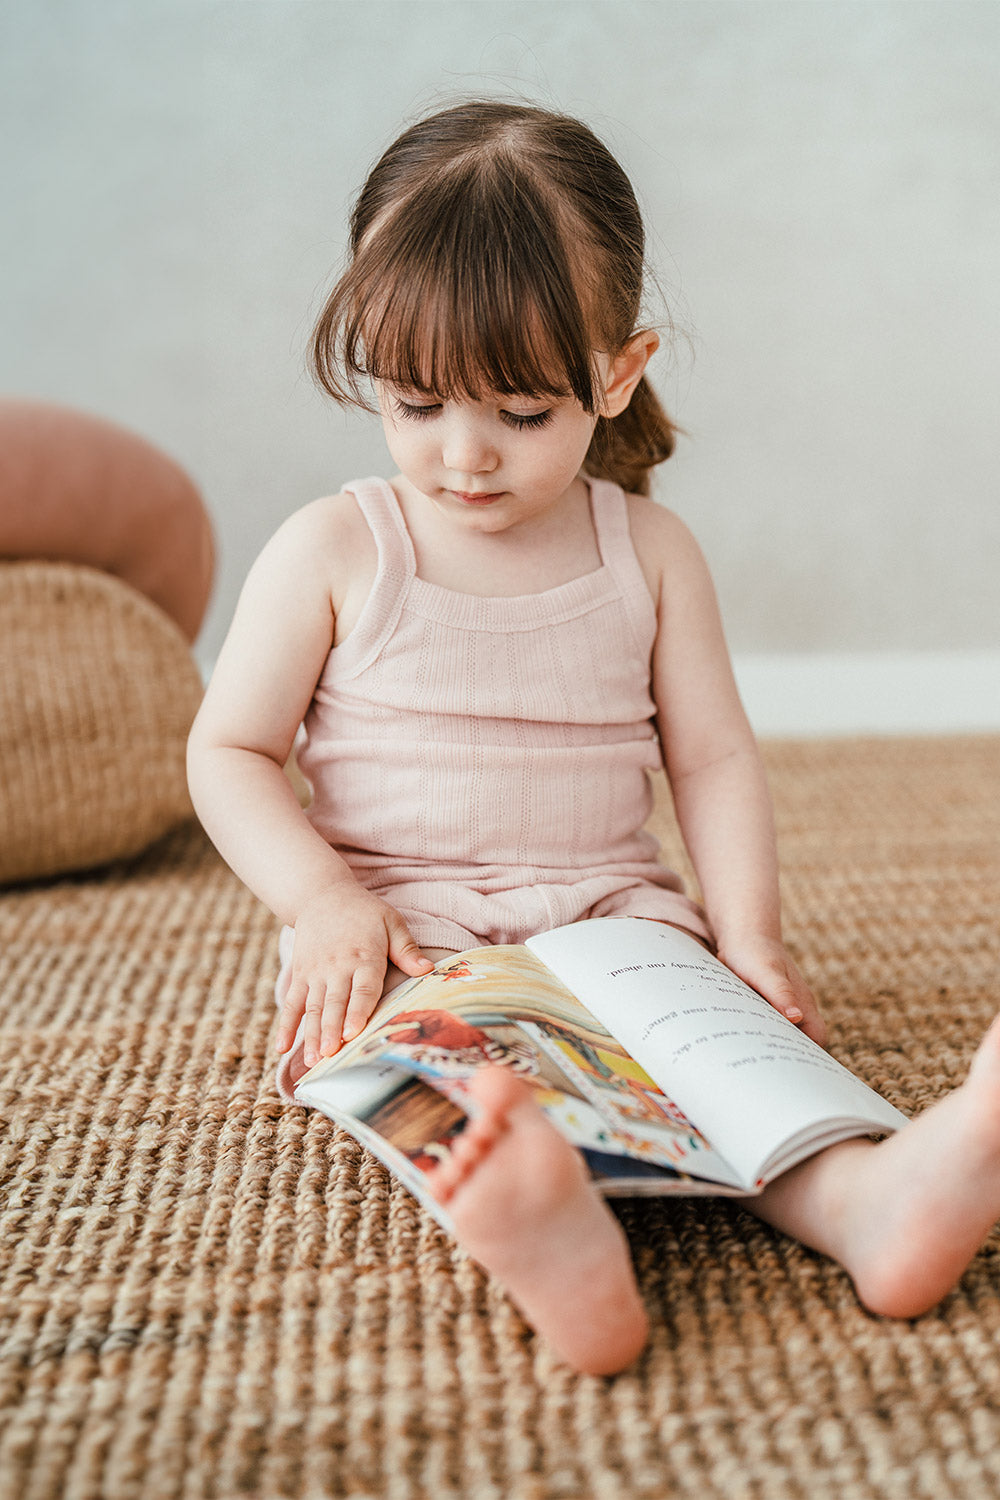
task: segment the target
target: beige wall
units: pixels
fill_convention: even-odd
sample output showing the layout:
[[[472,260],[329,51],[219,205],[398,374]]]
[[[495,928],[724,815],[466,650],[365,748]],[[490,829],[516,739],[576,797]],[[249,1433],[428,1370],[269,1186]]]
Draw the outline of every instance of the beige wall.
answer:
[[[174,452],[202,484],[220,530],[223,568],[202,651],[214,654],[245,568],[286,511],[352,475],[385,467],[377,428],[329,409],[309,385],[302,358],[311,318],[342,248],[345,210],[369,163],[403,120],[457,93],[516,91],[585,116],[625,160],[647,211],[659,277],[685,337],[660,369],[661,388],[689,434],[658,487],[700,535],[717,576],[732,644],[741,652],[993,651],[1000,647],[1000,513],[995,452],[1000,370],[1000,7],[994,3],[708,0],[349,3],[289,0],[2,0],[0,55],[5,246],[0,294],[0,382],[6,389],[78,404],[134,426]]]

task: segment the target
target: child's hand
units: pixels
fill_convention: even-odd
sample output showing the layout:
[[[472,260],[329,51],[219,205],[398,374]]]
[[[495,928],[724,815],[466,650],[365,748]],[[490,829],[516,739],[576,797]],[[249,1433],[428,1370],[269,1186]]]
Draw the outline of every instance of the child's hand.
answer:
[[[281,1011],[276,1050],[283,1053],[291,1049],[300,1020],[305,1013],[304,1058],[307,1067],[336,1052],[343,1042],[360,1033],[381,998],[388,961],[413,978],[431,971],[433,963],[422,955],[401,915],[349,877],[320,892],[297,915],[289,987]]]
[[[826,1046],[827,1029],[814,998],[793,960],[781,942],[763,937],[755,937],[727,947],[725,952],[720,950],[719,957],[733,972],[820,1045]]]

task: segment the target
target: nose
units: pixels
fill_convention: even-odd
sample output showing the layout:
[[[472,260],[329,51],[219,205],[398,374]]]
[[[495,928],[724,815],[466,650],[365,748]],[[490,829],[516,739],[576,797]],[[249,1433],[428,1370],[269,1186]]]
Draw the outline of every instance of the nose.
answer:
[[[485,423],[480,415],[474,411],[458,409],[447,416],[445,430],[442,436],[442,460],[446,468],[454,473],[468,475],[491,472],[497,467],[498,457],[495,445]]]

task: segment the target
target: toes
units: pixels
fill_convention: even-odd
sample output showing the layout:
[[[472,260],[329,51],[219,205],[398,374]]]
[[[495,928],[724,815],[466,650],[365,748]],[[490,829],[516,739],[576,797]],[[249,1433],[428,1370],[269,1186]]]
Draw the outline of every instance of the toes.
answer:
[[[477,1072],[468,1084],[468,1095],[483,1113],[498,1120],[504,1120],[515,1107],[524,1102],[533,1102],[533,1090],[508,1067],[492,1065]]]

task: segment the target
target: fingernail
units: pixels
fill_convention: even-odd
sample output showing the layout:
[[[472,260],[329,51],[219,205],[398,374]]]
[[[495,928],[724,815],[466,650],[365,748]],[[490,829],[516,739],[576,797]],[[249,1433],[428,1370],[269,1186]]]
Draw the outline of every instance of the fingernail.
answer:
[[[786,1017],[796,1022],[803,1019],[803,1014],[800,1009],[793,1007],[786,1010]]]

